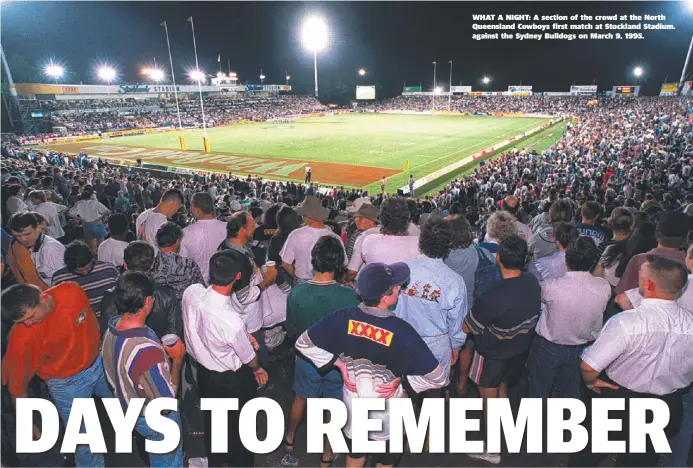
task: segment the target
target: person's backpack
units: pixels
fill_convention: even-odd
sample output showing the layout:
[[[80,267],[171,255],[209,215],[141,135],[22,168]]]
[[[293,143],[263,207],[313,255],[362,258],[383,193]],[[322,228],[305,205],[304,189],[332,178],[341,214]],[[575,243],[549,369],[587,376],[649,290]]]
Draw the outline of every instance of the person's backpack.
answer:
[[[475,301],[493,287],[495,283],[501,280],[500,271],[496,263],[492,260],[483,252],[483,248],[475,247],[478,258],[478,264],[474,273],[474,299]]]

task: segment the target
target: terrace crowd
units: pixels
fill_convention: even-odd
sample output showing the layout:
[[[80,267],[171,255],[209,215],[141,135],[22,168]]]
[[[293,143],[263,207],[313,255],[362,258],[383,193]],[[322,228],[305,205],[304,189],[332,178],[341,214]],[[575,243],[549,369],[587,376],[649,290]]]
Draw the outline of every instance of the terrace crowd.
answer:
[[[125,404],[132,398],[178,397],[181,409],[166,416],[183,427],[184,440],[178,450],[144,460],[153,466],[180,466],[205,457],[209,466],[318,465],[306,451],[301,429],[307,398],[340,398],[348,407],[358,397],[411,398],[418,407],[425,398],[510,397],[514,408],[522,397],[547,398],[657,398],[669,407],[670,419],[665,431],[673,452],[660,457],[649,443],[644,453],[617,454],[617,466],[687,466],[693,433],[693,290],[687,286],[693,272],[693,170],[689,145],[693,138],[691,98],[600,99],[596,106],[581,98],[558,98],[550,104],[537,98],[461,98],[455,105],[481,112],[553,112],[574,117],[564,135],[544,151],[520,147],[482,163],[473,174],[452,182],[436,196],[410,197],[309,184],[285,183],[231,174],[153,174],[141,168],[120,167],[85,156],[21,148],[18,138],[4,137],[2,147],[2,205],[3,433],[13,429],[13,397],[51,398],[66,422],[73,398],[117,396]],[[229,453],[210,453],[210,412],[201,412],[196,402],[201,397],[239,398],[241,406],[258,395],[278,400],[287,414],[285,437],[276,459],[260,460],[241,445],[237,411],[229,412]],[[535,465],[598,466],[608,454],[594,453],[588,448],[564,458],[533,459]],[[403,454],[351,454],[346,466],[397,465]],[[103,466],[104,457],[81,445],[74,457],[77,466]],[[426,104],[405,97],[381,104],[380,109],[418,111]],[[487,451],[469,456],[490,463],[521,464],[517,457]],[[39,460],[18,457],[13,464],[44,465],[64,462],[58,453]],[[140,439],[159,437],[142,418],[135,427]],[[629,427],[628,412],[615,410],[609,416],[624,418],[623,429],[610,437],[624,439]],[[337,456],[326,443],[319,463],[329,467]],[[377,441],[390,439],[386,414],[382,431],[371,434]],[[455,453],[453,464],[471,463]],[[218,102],[222,114],[232,107]],[[106,464],[119,464],[107,454]]]

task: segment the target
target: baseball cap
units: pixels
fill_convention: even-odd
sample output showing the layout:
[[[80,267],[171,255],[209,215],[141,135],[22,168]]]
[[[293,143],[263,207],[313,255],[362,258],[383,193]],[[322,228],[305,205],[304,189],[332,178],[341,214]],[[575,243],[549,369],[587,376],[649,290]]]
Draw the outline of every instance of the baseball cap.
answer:
[[[360,209],[362,205],[367,204],[372,204],[370,198],[368,197],[359,197],[361,198],[358,198],[354,201],[354,205],[351,207],[347,207],[347,212],[352,214],[356,212]]]
[[[373,263],[366,266],[359,274],[356,280],[357,286],[357,290],[361,298],[371,300],[380,298],[393,286],[400,285],[409,280],[410,276],[410,270],[407,263],[399,262],[389,265],[382,263]]]

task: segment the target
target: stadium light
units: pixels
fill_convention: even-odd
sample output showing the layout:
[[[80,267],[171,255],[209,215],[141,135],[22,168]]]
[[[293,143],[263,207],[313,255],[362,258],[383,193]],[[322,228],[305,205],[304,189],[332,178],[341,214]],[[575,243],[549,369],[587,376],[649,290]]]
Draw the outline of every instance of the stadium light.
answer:
[[[266,77],[263,72],[261,68],[261,72],[259,76],[259,77],[262,85],[264,82],[264,80]]]
[[[436,94],[440,94],[442,92],[442,88],[440,87],[435,87],[434,91],[435,91]]]
[[[204,82],[205,80],[205,73],[199,70],[193,70],[189,71],[188,75],[190,79],[196,82]]]
[[[150,70],[149,76],[153,81],[158,82],[163,80],[165,75],[163,71],[155,68]]]
[[[306,48],[313,52],[314,58],[314,89],[316,100],[318,97],[318,81],[317,58],[317,52],[325,48],[327,44],[328,36],[328,30],[326,22],[320,16],[310,16],[304,22],[302,28],[302,40]]]
[[[642,76],[644,72],[642,67],[638,66],[637,66],[633,69],[633,73],[635,77],[640,77]]]
[[[366,74],[366,70],[362,68],[358,70],[358,72],[360,76],[365,76]]]
[[[56,84],[58,81],[58,79],[62,77],[64,73],[64,68],[60,65],[53,63],[52,58],[50,63],[45,66],[44,71],[45,75],[55,80]]]
[[[100,67],[97,71],[97,75],[102,81],[106,81],[109,85],[116,77],[116,70],[108,65],[105,65]]]
[[[482,82],[486,85],[488,85],[491,80],[488,76],[484,76],[482,80]]]

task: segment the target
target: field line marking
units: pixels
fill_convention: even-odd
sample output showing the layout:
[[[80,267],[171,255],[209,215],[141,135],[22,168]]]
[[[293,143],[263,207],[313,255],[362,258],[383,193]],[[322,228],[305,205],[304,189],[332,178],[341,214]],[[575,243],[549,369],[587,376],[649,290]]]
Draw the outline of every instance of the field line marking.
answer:
[[[410,168],[410,172],[417,168],[425,165],[434,163],[440,160],[475,147],[483,145],[487,142],[493,140],[502,141],[507,137],[503,136],[494,136],[481,142],[446,154],[438,158],[431,160],[427,161],[423,163]],[[523,127],[519,129],[515,129],[511,131],[509,136],[517,132],[521,133],[525,130],[530,128],[537,123],[533,123],[528,126]]]

